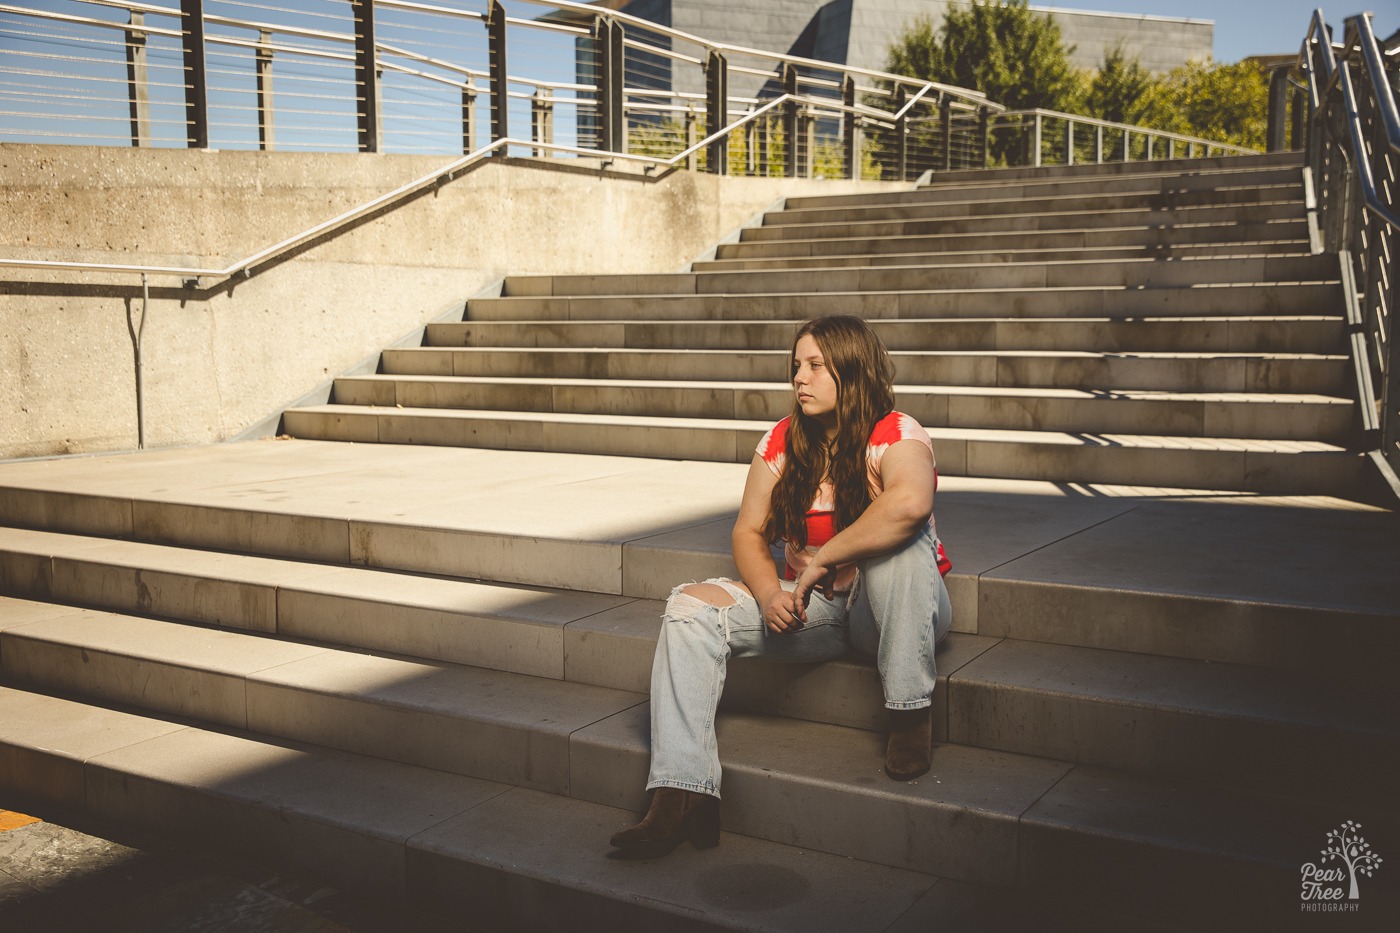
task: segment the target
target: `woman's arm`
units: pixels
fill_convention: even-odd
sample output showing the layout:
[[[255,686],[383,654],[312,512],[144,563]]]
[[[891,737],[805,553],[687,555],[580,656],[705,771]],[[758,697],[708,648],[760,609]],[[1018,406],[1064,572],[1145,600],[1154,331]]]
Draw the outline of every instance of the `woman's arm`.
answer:
[[[935,472],[932,454],[928,447],[919,441],[908,439],[896,442],[886,450],[881,460],[880,471],[883,490],[857,520],[834,536],[819,549],[801,575],[793,595],[804,609],[812,589],[828,587],[836,566],[887,553],[904,544],[928,522],[933,509]]]
[[[782,589],[763,529],[767,522],[771,505],[771,494],[778,478],[757,454],[751,463],[739,511],[732,534],[732,552],[742,580],[762,610],[765,623],[774,632],[779,634],[802,627],[803,607],[793,599],[792,593]]]

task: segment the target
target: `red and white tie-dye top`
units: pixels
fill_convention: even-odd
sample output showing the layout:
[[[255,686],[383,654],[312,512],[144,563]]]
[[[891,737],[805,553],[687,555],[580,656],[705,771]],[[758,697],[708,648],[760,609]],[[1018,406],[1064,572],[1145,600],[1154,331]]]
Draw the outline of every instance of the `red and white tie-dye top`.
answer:
[[[786,579],[795,580],[809,563],[812,555],[835,534],[834,521],[834,486],[824,481],[806,517],[807,546],[799,551],[790,541],[785,544]],[[883,491],[880,468],[884,453],[894,443],[904,440],[916,440],[928,447],[932,454],[932,443],[927,433],[915,419],[898,412],[892,412],[877,422],[872,432],[867,450],[867,460],[872,499]],[[785,464],[790,417],[782,420],[767,432],[756,447],[756,452],[775,475],[781,475]],[[838,566],[835,587],[837,591],[848,591],[856,575],[856,567],[853,563]],[[946,575],[952,567],[939,541],[936,546],[939,572]],[[934,517],[930,515],[929,526],[935,540]],[[937,487],[936,468],[933,483]]]

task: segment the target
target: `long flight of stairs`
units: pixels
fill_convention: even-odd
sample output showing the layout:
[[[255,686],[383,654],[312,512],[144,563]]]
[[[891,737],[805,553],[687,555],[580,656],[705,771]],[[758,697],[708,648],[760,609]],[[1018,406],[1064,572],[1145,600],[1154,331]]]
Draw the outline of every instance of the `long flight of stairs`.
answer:
[[[1313,930],[1321,917],[1300,910],[1300,868],[1349,819],[1384,857],[1400,850],[1400,698],[1390,672],[1400,644],[1400,526],[1394,513],[1353,502],[1364,475],[1347,445],[1352,427],[1336,269],[1310,253],[1302,171],[1293,157],[1272,157],[949,175],[911,193],[797,200],[685,275],[509,278],[503,297],[471,301],[465,322],[431,326],[423,349],[385,351],[380,375],[338,380],[333,404],[286,412],[286,440],[0,466],[0,792],[38,808],[284,861],[340,884],[406,898],[492,930]],[[953,556],[954,631],[938,655],[935,769],[910,785],[883,778],[879,676],[859,656],[809,668],[734,664],[719,729],[725,769],[724,844],[642,865],[604,858],[605,839],[644,804],[650,655],[669,586],[728,571],[727,534],[754,441],[788,407],[786,347],[796,320],[836,310],[864,313],[896,354],[900,405],[931,429],[943,476],[937,515]],[[1389,929],[1400,914],[1400,880],[1386,866],[1363,884],[1356,928]]]
[[[518,277],[506,279],[502,297],[472,301],[465,322],[430,327],[425,347],[384,352],[380,374],[337,381],[332,405],[287,412],[286,429],[298,437],[748,461],[757,437],[790,408],[785,356],[795,321],[826,313],[858,313],[874,321],[898,367],[897,404],[931,430],[942,474],[1297,493],[1354,493],[1362,465],[1347,447],[1355,428],[1337,262],[1311,252],[1303,170],[1295,154],[1215,161],[1182,167],[1145,163],[1041,171],[955,172],[910,193],[795,199],[688,274]]]

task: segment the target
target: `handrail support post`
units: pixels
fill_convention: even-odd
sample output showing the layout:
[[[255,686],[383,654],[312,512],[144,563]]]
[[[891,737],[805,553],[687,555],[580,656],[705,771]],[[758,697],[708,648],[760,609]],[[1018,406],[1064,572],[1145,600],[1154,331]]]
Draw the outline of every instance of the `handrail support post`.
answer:
[[[126,59],[130,114],[131,144],[135,147],[146,147],[151,144],[150,131],[150,111],[147,57],[147,32],[141,28],[144,24],[144,13],[132,11],[129,18],[129,27],[126,31]]]
[[[488,47],[488,65],[491,105],[491,140],[495,142],[509,137],[509,110],[507,56],[507,16],[505,6],[498,0],[490,0],[486,20]],[[495,155],[508,156],[508,147],[495,150]]]
[[[728,125],[728,78],[727,59],[720,53],[711,49],[707,56],[705,67],[706,91],[706,133],[711,134]],[[729,137],[726,133],[708,144],[707,151],[707,171],[712,174],[727,175],[729,171]]]
[[[186,135],[187,147],[195,149],[208,149],[210,144],[209,132],[205,29],[203,6],[203,0],[181,0],[182,32],[182,52],[184,72]]]

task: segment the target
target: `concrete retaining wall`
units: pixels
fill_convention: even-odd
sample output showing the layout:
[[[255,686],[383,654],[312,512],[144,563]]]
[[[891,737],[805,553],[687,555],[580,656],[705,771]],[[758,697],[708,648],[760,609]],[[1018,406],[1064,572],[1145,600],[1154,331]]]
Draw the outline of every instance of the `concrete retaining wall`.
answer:
[[[213,294],[190,292],[175,278],[152,279],[150,308],[143,339],[147,448],[227,440],[488,287],[506,274],[675,271],[783,196],[899,187],[877,183],[732,178],[677,172],[659,180],[582,168],[542,167],[538,162],[495,160],[437,190]],[[0,144],[0,257],[220,268],[448,163],[443,157],[155,150]],[[131,334],[142,306],[139,276],[0,270],[0,449],[0,458],[126,449],[137,446],[134,341]]]

